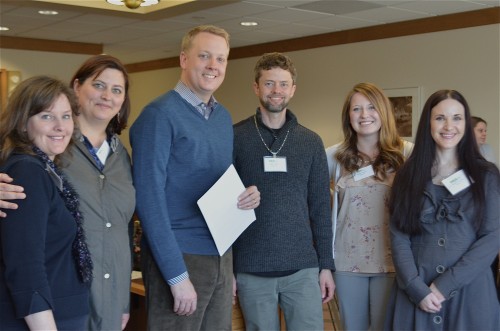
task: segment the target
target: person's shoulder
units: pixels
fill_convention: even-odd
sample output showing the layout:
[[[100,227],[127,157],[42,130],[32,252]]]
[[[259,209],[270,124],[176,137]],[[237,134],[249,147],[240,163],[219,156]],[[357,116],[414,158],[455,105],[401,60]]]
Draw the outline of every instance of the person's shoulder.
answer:
[[[296,130],[299,130],[300,133],[308,137],[320,138],[319,134],[312,130],[299,123],[297,123]]]
[[[494,180],[498,180],[500,177],[500,173],[498,167],[492,162],[485,160],[480,160],[481,164],[484,170],[485,175],[487,179],[490,178]]]
[[[326,151],[328,155],[334,155],[340,147],[342,143],[343,142],[338,142],[340,143],[337,143],[333,145],[326,148]]]
[[[307,144],[311,146],[316,146],[324,150],[324,144],[322,139],[320,135],[314,131],[306,127],[299,123],[297,123],[297,125],[292,130],[297,134],[299,138]]]
[[[169,105],[173,103],[177,103],[183,100],[181,96],[174,90],[170,90],[155,98],[151,101],[144,107],[144,111],[151,108],[156,109],[165,109],[165,110],[170,108]]]
[[[14,184],[23,186],[26,190],[27,186],[39,185],[39,180],[44,181],[46,177],[42,175],[47,174],[46,165],[42,161],[35,156],[24,154],[12,154],[0,168],[0,172],[6,173],[14,179]]]
[[[253,119],[254,115],[251,116],[245,119],[240,121],[233,125],[234,130],[235,134],[237,131],[239,132],[245,128]]]
[[[0,168],[0,172],[12,168],[18,168],[22,167],[24,168],[28,167],[29,168],[39,168],[44,169],[44,163],[36,157],[32,155],[24,154],[19,154],[15,153],[8,157],[8,158]]]
[[[176,116],[174,115],[180,112],[172,110],[177,110],[183,99],[182,99],[178,93],[173,90],[171,90],[156,98],[146,105],[140,113],[136,120],[132,124],[130,128],[130,134],[132,134],[136,131],[138,127],[149,127],[152,122],[162,122],[167,119]]]

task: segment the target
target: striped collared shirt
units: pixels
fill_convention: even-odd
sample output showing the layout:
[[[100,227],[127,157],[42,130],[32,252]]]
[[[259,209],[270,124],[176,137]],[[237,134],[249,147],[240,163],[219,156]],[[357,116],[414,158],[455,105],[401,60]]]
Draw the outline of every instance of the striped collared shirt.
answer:
[[[174,90],[180,94],[180,96],[196,108],[198,112],[202,115],[208,120],[210,115],[217,104],[216,99],[211,95],[209,102],[205,103],[193,92],[181,81],[179,81],[174,89]]]

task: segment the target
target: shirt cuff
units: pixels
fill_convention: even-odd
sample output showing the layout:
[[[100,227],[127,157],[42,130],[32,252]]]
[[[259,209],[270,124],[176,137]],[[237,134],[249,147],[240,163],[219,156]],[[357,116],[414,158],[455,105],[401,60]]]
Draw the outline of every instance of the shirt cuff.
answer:
[[[186,271],[178,276],[171,279],[167,280],[168,285],[171,286],[179,283],[189,278],[188,272]]]

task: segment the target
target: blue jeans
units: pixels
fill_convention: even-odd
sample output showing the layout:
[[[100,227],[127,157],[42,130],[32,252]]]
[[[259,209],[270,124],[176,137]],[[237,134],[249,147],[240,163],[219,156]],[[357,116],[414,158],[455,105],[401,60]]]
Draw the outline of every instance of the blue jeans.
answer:
[[[291,275],[282,277],[261,277],[246,273],[240,273],[236,274],[239,301],[245,320],[246,331],[259,330],[280,330],[278,310],[278,304],[284,314],[287,331],[296,330],[324,330],[321,292],[319,284],[319,268],[307,268],[299,271]]]

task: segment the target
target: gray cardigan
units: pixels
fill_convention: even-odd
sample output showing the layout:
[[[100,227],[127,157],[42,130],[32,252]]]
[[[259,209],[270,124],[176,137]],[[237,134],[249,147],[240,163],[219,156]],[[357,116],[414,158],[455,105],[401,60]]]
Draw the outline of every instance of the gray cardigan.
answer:
[[[391,239],[398,286],[394,290],[387,316],[387,330],[500,330],[500,307],[490,266],[499,250],[500,220],[498,206],[500,202],[500,181],[498,173],[488,172],[485,178],[485,203],[483,223],[477,232],[473,226],[477,213],[471,190],[467,189],[452,196],[444,186],[435,185],[429,181],[422,197],[422,210],[419,217],[423,231],[419,234],[411,236],[400,231],[391,223]],[[432,291],[428,287],[433,282],[445,298],[440,312],[435,314],[426,313],[418,308],[419,302]]]
[[[65,154],[64,164],[70,164],[63,170],[79,195],[87,242],[94,265],[94,278],[91,285],[90,306],[91,308],[89,330],[121,330],[121,318],[123,313],[128,313],[129,307],[131,268],[131,249],[129,237],[129,224],[135,208],[135,192],[132,181],[130,157],[116,134],[111,139],[111,150],[104,168],[101,172],[81,139],[77,140],[71,149],[70,155]]]

